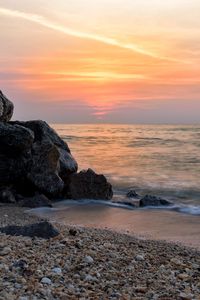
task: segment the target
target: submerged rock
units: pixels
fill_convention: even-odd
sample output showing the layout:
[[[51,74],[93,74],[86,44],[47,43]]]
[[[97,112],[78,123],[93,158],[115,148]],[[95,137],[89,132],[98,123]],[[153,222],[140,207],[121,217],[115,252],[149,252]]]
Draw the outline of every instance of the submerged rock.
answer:
[[[12,102],[6,98],[6,97],[2,92],[1,90],[0,93],[0,122],[7,122],[12,118],[13,112],[14,107]]]
[[[147,195],[141,199],[139,203],[140,208],[141,207],[150,206],[168,206],[172,204],[172,203],[166,200],[159,197],[154,196],[150,195]]]
[[[131,189],[131,190],[128,191],[126,195],[127,198],[138,198],[139,196],[136,191]]]
[[[69,194],[72,199],[103,199],[108,200],[112,199],[113,193],[111,184],[108,182],[104,175],[100,175],[96,174],[93,170],[89,169],[88,169],[75,174],[72,174],[70,177],[69,190]]]
[[[15,196],[11,189],[10,189],[6,187],[7,188],[0,188],[0,202],[3,203],[15,203],[16,199],[15,200]]]
[[[7,235],[20,236],[37,237],[47,239],[55,237],[59,235],[59,234],[58,230],[53,227],[52,224],[46,221],[42,221],[42,222],[27,225],[23,226],[16,226],[14,225],[3,227],[0,228],[0,232],[7,234]]]

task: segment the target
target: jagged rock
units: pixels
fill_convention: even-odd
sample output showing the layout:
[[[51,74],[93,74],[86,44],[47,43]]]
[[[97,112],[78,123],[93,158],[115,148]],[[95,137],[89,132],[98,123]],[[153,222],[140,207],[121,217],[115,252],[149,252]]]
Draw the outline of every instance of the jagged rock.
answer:
[[[42,207],[52,207],[51,201],[44,195],[36,195],[32,197],[28,197],[20,199],[19,204],[20,206],[25,207],[33,208]]]
[[[86,171],[84,170],[78,173],[70,175],[69,192],[69,194],[72,199],[105,199],[107,200],[112,199],[113,194],[111,185],[107,180],[104,175],[100,175],[96,174],[93,170],[89,169]]]
[[[20,236],[37,237],[47,239],[55,237],[59,235],[59,231],[52,226],[52,224],[46,221],[42,221],[42,222],[27,225],[23,226],[16,226],[14,225],[3,227],[0,228],[0,232],[4,233],[8,235]]]
[[[35,141],[43,143],[48,141],[50,145],[51,144],[55,145],[60,154],[59,157],[59,174],[62,178],[62,174],[65,178],[66,175],[77,172],[78,166],[78,165],[76,161],[71,154],[70,150],[68,146],[58,135],[45,121],[39,120],[32,120],[34,121],[21,122],[17,121],[13,124],[17,124],[30,129],[35,133]]]
[[[70,150],[68,146],[46,122],[38,120],[34,121],[20,122],[18,121],[9,123],[12,128],[18,126],[33,132],[34,136],[34,141],[31,148],[31,156],[30,161],[29,168],[27,168],[26,177],[35,187],[39,191],[52,197],[60,197],[62,193],[64,186],[64,181],[72,173],[76,172],[78,167],[77,163],[71,154]]]
[[[148,195],[147,195],[140,200],[139,205],[140,207],[151,206],[167,206],[171,205],[171,202],[168,201],[159,197]]]
[[[1,90],[0,93],[0,122],[7,122],[12,118],[13,112],[14,107],[12,102],[6,98],[4,94],[3,94]]]

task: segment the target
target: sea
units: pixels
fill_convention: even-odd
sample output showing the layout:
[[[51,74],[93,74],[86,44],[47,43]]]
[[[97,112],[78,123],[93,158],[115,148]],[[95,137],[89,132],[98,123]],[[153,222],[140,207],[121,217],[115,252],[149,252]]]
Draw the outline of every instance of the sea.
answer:
[[[68,144],[79,165],[79,170],[91,168],[97,173],[105,175],[113,187],[114,197],[112,202],[91,200],[69,201],[61,201],[52,209],[44,209],[37,211],[43,216],[50,216],[57,221],[86,226],[110,228],[115,230],[133,232],[141,236],[149,236],[179,241],[200,247],[200,125],[137,125],[91,124],[87,125],[53,124],[52,126],[56,131]],[[126,200],[126,193],[131,189],[135,190],[141,197],[147,194],[161,197],[172,202],[173,206],[166,208],[161,207],[155,208],[149,207],[142,209],[136,209],[125,204]]]

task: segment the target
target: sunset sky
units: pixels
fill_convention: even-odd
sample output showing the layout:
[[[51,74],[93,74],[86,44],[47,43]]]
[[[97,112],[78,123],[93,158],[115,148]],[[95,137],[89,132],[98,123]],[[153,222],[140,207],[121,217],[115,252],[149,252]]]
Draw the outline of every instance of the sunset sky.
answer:
[[[200,0],[194,0],[78,0],[37,0],[33,1],[21,0],[0,0],[0,88],[15,104],[15,119],[35,119],[42,118],[49,122],[66,123],[194,123],[200,122]]]

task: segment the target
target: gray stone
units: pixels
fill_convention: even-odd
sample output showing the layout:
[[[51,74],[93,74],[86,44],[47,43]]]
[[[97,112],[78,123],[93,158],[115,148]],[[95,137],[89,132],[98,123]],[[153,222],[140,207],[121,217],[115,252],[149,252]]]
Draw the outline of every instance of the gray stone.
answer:
[[[148,195],[147,195],[141,199],[139,203],[140,208],[141,207],[150,206],[168,206],[172,204],[172,203],[166,200],[159,197]]]

